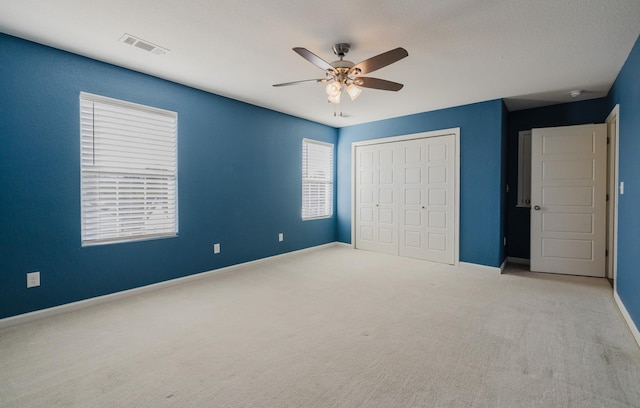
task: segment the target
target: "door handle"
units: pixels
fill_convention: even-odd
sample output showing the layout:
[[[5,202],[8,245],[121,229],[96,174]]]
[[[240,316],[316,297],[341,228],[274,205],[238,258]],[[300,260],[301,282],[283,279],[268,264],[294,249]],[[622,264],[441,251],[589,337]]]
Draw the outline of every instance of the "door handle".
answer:
[[[541,210],[541,207],[537,205],[536,205],[532,208],[535,208],[533,209],[537,211]]]

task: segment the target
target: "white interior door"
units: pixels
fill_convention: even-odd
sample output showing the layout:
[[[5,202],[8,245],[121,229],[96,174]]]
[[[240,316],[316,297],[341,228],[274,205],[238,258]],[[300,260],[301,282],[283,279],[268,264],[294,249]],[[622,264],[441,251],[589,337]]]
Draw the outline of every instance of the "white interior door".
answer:
[[[395,192],[395,161],[396,157],[394,147],[390,144],[381,144],[359,147],[356,153],[356,248],[392,254],[398,254],[397,228]]]
[[[396,171],[398,178],[399,255],[450,264],[454,264],[455,252],[454,204],[455,180],[454,164],[455,140],[454,135],[441,136],[398,143],[398,167]]]
[[[604,277],[605,272],[605,260],[606,156],[606,124],[594,125],[533,129],[532,138],[531,191],[531,271]]]

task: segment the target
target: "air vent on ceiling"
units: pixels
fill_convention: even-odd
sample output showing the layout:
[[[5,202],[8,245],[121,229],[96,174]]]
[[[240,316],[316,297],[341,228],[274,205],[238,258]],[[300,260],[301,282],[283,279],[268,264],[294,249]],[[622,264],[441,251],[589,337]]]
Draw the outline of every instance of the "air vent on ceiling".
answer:
[[[158,46],[147,41],[125,33],[120,39],[120,41],[126,44],[131,45],[146,51],[157,55],[161,55],[166,54],[169,50],[165,48]]]

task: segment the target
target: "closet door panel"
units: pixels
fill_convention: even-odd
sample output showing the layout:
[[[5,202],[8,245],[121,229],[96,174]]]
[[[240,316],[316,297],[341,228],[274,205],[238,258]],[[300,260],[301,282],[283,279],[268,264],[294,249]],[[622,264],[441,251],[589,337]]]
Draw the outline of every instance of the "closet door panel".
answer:
[[[399,255],[409,257],[424,259],[427,243],[424,236],[425,228],[425,222],[423,205],[424,199],[424,189],[427,184],[427,175],[424,163],[427,156],[423,139],[395,143],[398,153],[398,167],[397,171],[399,175],[397,188],[399,200],[399,221],[398,225],[399,233]]]
[[[426,222],[425,226],[426,246],[424,259],[450,264],[454,264],[455,240],[454,218],[455,214],[455,175],[454,171],[455,157],[455,140],[453,135],[424,139],[427,159],[424,163],[428,178],[423,194],[426,198],[425,213]]]
[[[397,228],[397,210],[395,186],[396,182],[396,155],[393,148],[390,144],[375,145],[358,147],[356,152],[356,248],[398,255]]]

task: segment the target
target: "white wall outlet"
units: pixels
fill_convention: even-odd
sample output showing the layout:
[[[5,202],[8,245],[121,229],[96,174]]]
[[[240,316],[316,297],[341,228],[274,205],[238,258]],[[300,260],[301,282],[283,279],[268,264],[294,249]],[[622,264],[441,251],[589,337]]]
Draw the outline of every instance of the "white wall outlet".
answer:
[[[37,287],[40,286],[40,272],[30,272],[32,273],[27,273],[27,288]]]
[[[622,180],[619,184],[619,193],[620,195],[624,195],[624,183]]]
[[[280,241],[281,243],[284,239],[284,235],[283,233],[279,233],[278,236],[279,243]]]
[[[214,254],[219,254],[221,250],[220,247],[220,243],[216,243],[215,245],[214,243],[213,250]]]

